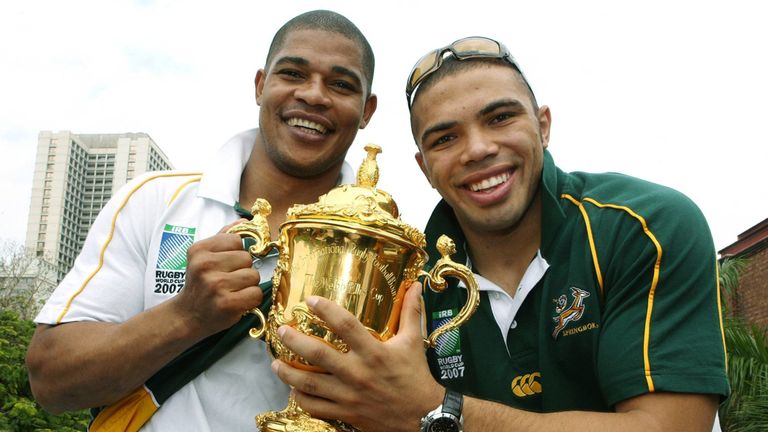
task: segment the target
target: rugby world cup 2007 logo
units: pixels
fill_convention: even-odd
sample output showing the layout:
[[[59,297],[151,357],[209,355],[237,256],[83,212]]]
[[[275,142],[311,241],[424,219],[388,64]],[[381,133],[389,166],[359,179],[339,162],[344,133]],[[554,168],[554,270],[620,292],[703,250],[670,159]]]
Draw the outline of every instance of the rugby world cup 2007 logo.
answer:
[[[159,248],[155,274],[155,285],[154,292],[157,294],[175,294],[182,290],[184,285],[187,262],[187,250],[194,241],[195,235],[195,228],[182,227],[166,224],[163,231]]]
[[[451,380],[465,377],[465,365],[461,351],[461,345],[460,330],[456,328],[445,333],[439,336],[436,341],[435,352],[437,356],[437,361],[440,371],[440,380]],[[458,309],[447,309],[449,310],[436,311],[432,313],[432,330],[438,328],[446,323],[458,313]]]

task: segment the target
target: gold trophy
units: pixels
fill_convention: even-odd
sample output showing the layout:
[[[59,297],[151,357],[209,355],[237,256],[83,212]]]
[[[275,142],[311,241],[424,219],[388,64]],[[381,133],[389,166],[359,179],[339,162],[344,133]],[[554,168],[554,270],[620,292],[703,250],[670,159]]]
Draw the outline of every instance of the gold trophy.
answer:
[[[422,270],[427,258],[424,234],[401,221],[397,206],[388,193],[376,189],[378,169],[375,159],[381,148],[370,143],[365,148],[368,153],[358,172],[356,185],[340,185],[321,197],[317,203],[293,206],[288,210],[285,221],[280,227],[280,241],[271,241],[267,220],[272,208],[266,200],[257,199],[252,208],[253,220],[232,227],[229,231],[254,240],[248,251],[256,258],[264,257],[274,247],[280,252],[273,276],[272,306],[267,320],[257,308],[250,312],[259,317],[262,326],[250,330],[251,337],[259,338],[263,335],[273,356],[298,368],[318,371],[322,370],[286,348],[277,336],[277,328],[286,324],[305,334],[321,339],[341,352],[347,352],[349,348],[340,337],[332,332],[322,320],[310,312],[305,302],[306,296],[317,295],[330,299],[348,310],[378,339],[384,341],[392,337],[397,331],[405,291],[418,278],[424,276],[431,289],[440,292],[447,286],[443,276],[456,276],[468,287],[468,300],[458,315],[429,335],[425,341],[426,346],[434,346],[439,336],[463,324],[475,311],[479,303],[479,292],[471,271],[465,266],[453,262],[449,256],[455,252],[453,241],[444,235],[436,242],[441,257],[429,273]],[[326,421],[313,418],[299,407],[291,396],[286,410],[258,415],[256,421],[260,431],[279,432],[299,431],[314,432],[357,431],[352,426],[337,420]]]

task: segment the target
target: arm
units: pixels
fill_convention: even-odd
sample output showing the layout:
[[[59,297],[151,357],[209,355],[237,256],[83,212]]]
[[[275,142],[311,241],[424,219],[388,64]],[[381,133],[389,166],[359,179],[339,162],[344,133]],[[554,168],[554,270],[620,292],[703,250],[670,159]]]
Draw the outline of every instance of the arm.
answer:
[[[285,326],[278,331],[283,342],[291,349],[328,372],[323,374],[299,370],[277,360],[272,367],[283,381],[295,387],[294,392],[298,404],[317,417],[344,420],[366,431],[390,430],[417,431],[422,417],[441,403],[444,390],[431,376],[424,356],[420,326],[420,285],[414,284],[407,294],[398,335],[383,343],[376,341],[352,315],[328,300],[317,298],[308,300],[313,311],[341,336],[350,346],[350,352],[340,353],[323,343]],[[527,412],[496,403],[465,397],[465,431],[508,430],[518,432],[534,431],[538,432],[561,431],[565,428],[578,430],[639,432],[664,431],[710,431],[717,406],[716,396],[686,394],[656,393],[636,397],[617,404],[615,413],[578,412],[574,411],[545,414]]]
[[[251,268],[250,254],[243,250],[239,235],[221,233],[192,245],[188,252],[188,264],[184,290],[174,298],[119,323],[83,321],[66,323],[53,326],[40,325],[32,338],[27,356],[30,381],[35,398],[48,410],[54,413],[109,404],[132,392],[169,361],[201,339],[227,328],[237,322],[243,312],[257,306],[262,300],[258,272]]]
[[[472,398],[465,398],[465,431],[506,430],[519,432],[534,431],[541,432],[569,430],[600,431],[648,432],[663,431],[692,431],[711,432],[717,406],[717,396],[713,395],[670,393],[648,393],[616,404],[616,413],[608,413],[577,411],[569,411],[543,414],[524,411],[495,403]],[[500,425],[508,425],[506,429],[500,429]]]

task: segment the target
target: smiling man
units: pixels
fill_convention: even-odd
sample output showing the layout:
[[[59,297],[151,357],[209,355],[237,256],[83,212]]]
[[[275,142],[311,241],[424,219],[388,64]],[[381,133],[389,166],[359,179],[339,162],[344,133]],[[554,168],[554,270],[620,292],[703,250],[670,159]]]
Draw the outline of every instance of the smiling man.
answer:
[[[557,168],[548,149],[552,119],[550,108],[538,105],[530,86],[507,49],[492,39],[472,36],[426,54],[414,67],[406,86],[413,135],[419,148],[416,159],[428,181],[443,196],[426,227],[427,245],[434,245],[438,236],[446,233],[460,246],[455,258],[473,269],[481,289],[481,306],[465,325],[441,337],[436,347],[423,354],[418,284],[408,290],[397,336],[381,344],[349,314],[326,299],[310,298],[307,304],[345,340],[350,350],[341,354],[285,326],[278,331],[283,342],[296,353],[329,372],[325,375],[299,370],[276,360],[274,367],[282,380],[296,387],[296,402],[316,416],[342,419],[366,431],[474,431],[559,432],[564,430],[641,432],[662,431],[711,431],[719,399],[728,395],[714,247],[706,221],[697,206],[678,191],[620,174],[567,173]],[[466,290],[454,283],[443,294],[424,293],[424,319],[430,332],[459,311],[466,300]],[[428,251],[434,261],[440,255],[434,250]]]
[[[150,173],[136,179],[118,192],[100,213],[71,272],[63,280],[36,319],[38,326],[26,357],[33,391],[40,404],[53,413],[91,407],[96,415],[90,431],[254,431],[254,415],[286,406],[288,390],[269,370],[270,359],[263,342],[246,338],[253,318],[242,313],[259,306],[268,311],[270,280],[277,258],[273,256],[254,264],[239,235],[225,233],[226,228],[248,214],[240,204],[249,208],[256,198],[267,198],[273,209],[268,218],[274,235],[292,204],[313,202],[339,183],[354,183],[354,173],[343,160],[358,130],[365,127],[376,109],[376,96],[371,93],[375,57],[366,39],[353,23],[332,11],[312,11],[293,18],[275,34],[265,65],[255,77],[255,94],[259,109],[259,128],[240,133],[225,143],[203,174],[174,172]]]

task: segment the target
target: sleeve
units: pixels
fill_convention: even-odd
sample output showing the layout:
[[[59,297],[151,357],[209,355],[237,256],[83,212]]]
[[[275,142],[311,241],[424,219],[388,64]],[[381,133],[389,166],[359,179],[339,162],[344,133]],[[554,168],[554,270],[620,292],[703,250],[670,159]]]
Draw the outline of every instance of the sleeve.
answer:
[[[612,405],[628,398],[650,392],[679,392],[727,395],[729,391],[725,370],[725,352],[718,292],[716,255],[710,231],[702,212],[687,197],[673,190],[664,188],[653,192],[650,200],[627,207],[614,209],[610,225],[613,230],[602,239],[597,238],[604,275],[604,307],[598,357],[598,370],[600,385],[608,403]]]
[[[146,270],[147,254],[152,234],[162,211],[167,207],[165,196],[150,172],[129,182],[114,195],[100,212],[90,229],[81,251],[72,268],[54,291],[36,318],[35,322],[54,325],[65,322],[88,321],[122,322],[144,310],[144,279]]]

